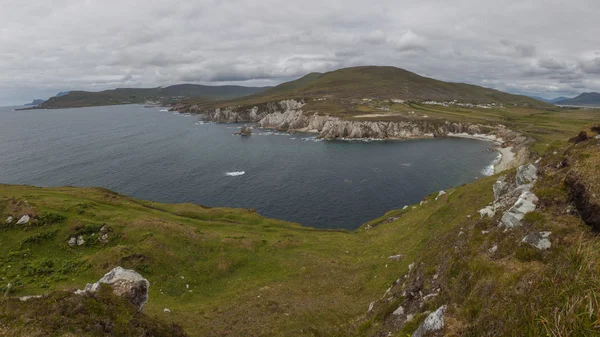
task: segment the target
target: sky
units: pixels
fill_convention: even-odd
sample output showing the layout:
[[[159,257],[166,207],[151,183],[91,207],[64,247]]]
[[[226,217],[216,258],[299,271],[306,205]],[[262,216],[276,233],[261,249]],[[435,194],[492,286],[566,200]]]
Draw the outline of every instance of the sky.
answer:
[[[0,105],[23,104],[37,98],[46,99],[61,91],[76,90],[96,91],[118,87],[152,87],[183,83],[193,83],[214,85],[231,84],[254,86],[276,85],[312,72],[324,72],[356,65],[391,65],[441,80],[471,83],[510,92],[546,97],[575,96],[583,92],[600,90],[600,2],[596,0],[392,0],[346,0],[342,1],[316,0],[162,0],[0,0]]]

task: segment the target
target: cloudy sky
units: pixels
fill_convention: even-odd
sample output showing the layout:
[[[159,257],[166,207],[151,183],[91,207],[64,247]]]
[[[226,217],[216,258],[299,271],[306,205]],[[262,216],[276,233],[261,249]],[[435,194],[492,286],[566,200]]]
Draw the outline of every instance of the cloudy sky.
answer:
[[[0,0],[0,105],[21,104],[36,98],[47,98],[61,91],[76,89],[97,90],[118,87],[148,87],[186,82],[210,84],[273,85],[316,71],[323,72],[354,65],[391,65],[443,80],[473,83],[511,92],[553,97],[600,90],[600,3],[596,0],[375,0],[371,1],[357,0],[105,0]]]

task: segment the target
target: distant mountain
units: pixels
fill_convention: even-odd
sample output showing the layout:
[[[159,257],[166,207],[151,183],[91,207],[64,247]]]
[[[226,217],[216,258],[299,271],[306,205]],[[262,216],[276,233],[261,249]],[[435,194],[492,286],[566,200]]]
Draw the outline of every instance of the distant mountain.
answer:
[[[166,87],[150,88],[120,88],[98,92],[78,91],[62,92],[42,104],[40,108],[65,108],[109,105],[130,104],[141,104],[149,102],[160,103],[166,103],[192,97],[197,97],[203,100],[233,99],[261,92],[271,87],[218,86],[210,86],[190,84],[181,84]]]
[[[53,97],[59,97],[64,96],[70,93],[70,91],[66,91],[64,92],[60,92]]]
[[[544,102],[554,104],[557,102],[567,100],[571,98],[565,97],[559,97],[551,99],[547,99],[537,96],[528,96],[530,97]]]
[[[45,102],[45,100],[40,99],[36,99],[34,100],[30,103],[23,105],[26,106],[38,106]]]
[[[600,106],[600,93],[594,92],[587,92],[589,93],[584,93],[574,98],[570,99],[562,100],[555,103],[561,105],[585,106]]]

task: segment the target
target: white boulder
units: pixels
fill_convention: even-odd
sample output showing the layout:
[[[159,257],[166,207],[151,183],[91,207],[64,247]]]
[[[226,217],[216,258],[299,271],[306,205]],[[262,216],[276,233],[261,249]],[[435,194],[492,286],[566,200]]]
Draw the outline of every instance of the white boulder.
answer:
[[[26,214],[24,215],[18,220],[17,225],[22,225],[27,224],[30,220],[30,216]]]
[[[148,299],[148,290],[150,283],[138,273],[133,270],[128,270],[121,267],[116,267],[105,275],[97,282],[93,284],[87,284],[83,290],[77,290],[74,294],[83,295],[96,292],[100,289],[100,284],[106,284],[112,287],[114,293],[119,296],[127,298],[129,301],[137,307],[139,311],[143,311],[143,308]]]
[[[403,307],[404,306],[399,306],[393,313],[393,315],[403,315],[405,311]]]
[[[488,218],[492,218],[494,217],[496,213],[493,206],[488,206],[478,211],[481,217],[482,218],[486,216],[490,217]]]
[[[71,237],[68,242],[68,245],[72,247],[76,245],[77,243],[77,238],[75,237]]]
[[[5,222],[5,223],[10,224],[12,223],[14,219],[13,218],[12,216],[8,216],[8,217]]]
[[[82,235],[79,235],[77,238],[76,244],[79,246],[83,245],[85,242],[85,241]]]
[[[447,307],[444,305],[436,310],[435,312],[431,313],[419,327],[411,336],[414,337],[422,337],[431,332],[439,331],[443,329],[445,324],[444,321],[444,315]]]

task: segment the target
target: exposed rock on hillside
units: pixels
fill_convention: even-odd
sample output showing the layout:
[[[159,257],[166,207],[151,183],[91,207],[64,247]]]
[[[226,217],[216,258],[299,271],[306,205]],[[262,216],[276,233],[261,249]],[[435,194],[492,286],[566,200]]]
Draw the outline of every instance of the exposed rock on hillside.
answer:
[[[143,308],[148,299],[148,289],[150,285],[148,281],[139,274],[133,270],[127,270],[120,267],[116,267],[108,273],[97,282],[92,284],[87,284],[83,290],[76,291],[76,294],[81,295],[97,292],[100,288],[100,284],[106,284],[111,286],[115,294],[126,298],[137,307],[139,311],[143,311]]]

